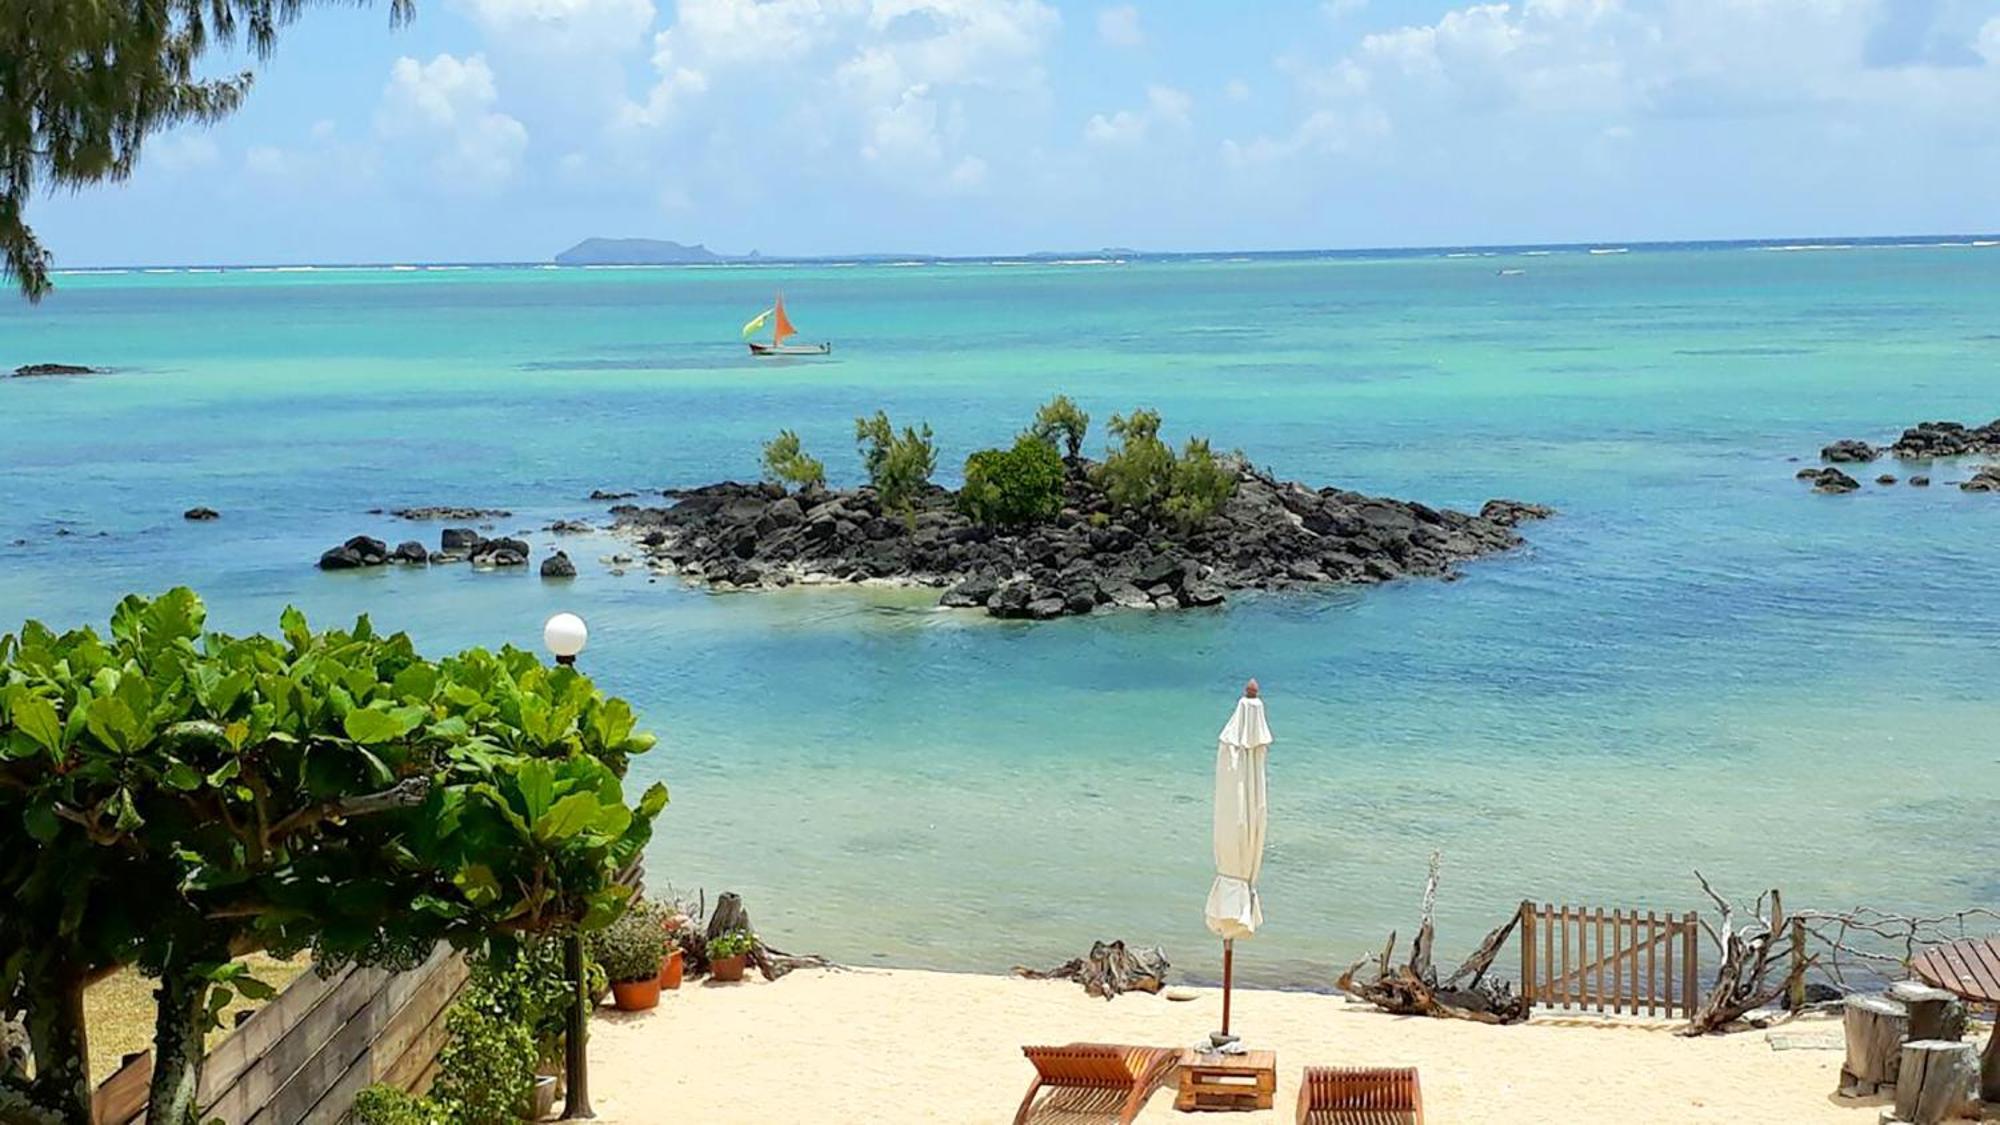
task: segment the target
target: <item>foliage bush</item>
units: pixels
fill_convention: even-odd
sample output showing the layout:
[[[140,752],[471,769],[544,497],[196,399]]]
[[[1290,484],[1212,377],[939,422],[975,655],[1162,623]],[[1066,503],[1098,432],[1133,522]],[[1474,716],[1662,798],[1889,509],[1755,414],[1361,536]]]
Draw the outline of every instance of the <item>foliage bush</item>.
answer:
[[[747,954],[756,946],[758,938],[749,930],[737,929],[724,932],[709,940],[706,945],[706,954],[710,961],[729,958]]]
[[[376,1084],[365,1088],[357,1093],[351,1105],[348,1120],[351,1125],[440,1125],[441,1120],[428,1100],[416,1097],[396,1087],[384,1084]]]
[[[1100,485],[1115,505],[1130,510],[1150,510],[1164,500],[1172,484],[1174,461],[1172,450],[1157,436],[1162,419],[1156,410],[1135,410],[1130,417],[1113,415],[1108,426],[1118,443],[1108,450],[1105,460],[1097,469]]]
[[[1214,456],[1206,439],[1190,438],[1173,468],[1170,487],[1163,507],[1168,515],[1184,527],[1193,528],[1205,522],[1235,493],[1237,477]]]
[[[1117,507],[1131,511],[1161,514],[1188,530],[1198,526],[1215,514],[1234,493],[1237,482],[1235,473],[1214,455],[1206,438],[1189,438],[1178,458],[1158,434],[1161,421],[1158,412],[1141,408],[1128,417],[1113,415],[1109,428],[1118,440],[1096,471],[1095,480]]]
[[[482,948],[495,933],[601,926],[617,915],[628,893],[610,877],[643,849],[667,794],[659,785],[627,807],[621,780],[630,757],[651,747],[624,701],[606,698],[572,668],[549,668],[529,652],[475,650],[433,664],[417,654],[407,636],[378,634],[365,616],[350,629],[314,633],[295,609],[281,616],[282,639],[208,632],[201,599],[183,588],[154,599],[126,598],[112,615],[108,638],[86,628],[59,635],[33,621],[0,641],[0,899],[0,993],[44,1015],[69,1011],[89,967],[136,963],[157,977],[176,1017],[158,1021],[155,1111],[177,1120],[200,1078],[201,1034],[234,994],[269,995],[230,955],[263,946],[281,954],[311,947],[323,968],[355,961],[401,967],[420,961],[439,939]],[[30,1021],[40,1058],[68,1058],[81,1034],[49,1019]],[[28,1100],[66,1112],[76,1103],[65,1089],[32,1089]]]
[[[925,422],[920,428],[906,427],[898,436],[885,412],[879,411],[871,418],[857,418],[855,428],[856,443],[860,450],[864,468],[885,509],[913,515],[915,501],[935,470],[936,457],[931,428]]]
[[[773,481],[801,488],[825,485],[824,465],[821,461],[805,454],[796,432],[784,430],[763,446],[762,460],[765,477]]]
[[[604,929],[591,935],[592,952],[612,983],[639,981],[658,975],[667,948],[667,936],[660,912],[648,902],[636,901],[621,916]]]
[[[989,525],[1020,526],[1053,519],[1061,509],[1065,468],[1052,446],[1024,434],[1010,450],[989,449],[973,453],[965,462],[965,482],[958,501],[965,512],[975,520]]]
[[[1058,395],[1038,409],[1033,422],[1025,435],[1056,449],[1059,441],[1066,460],[1074,462],[1080,458],[1082,444],[1088,432],[1089,416],[1065,395]]]

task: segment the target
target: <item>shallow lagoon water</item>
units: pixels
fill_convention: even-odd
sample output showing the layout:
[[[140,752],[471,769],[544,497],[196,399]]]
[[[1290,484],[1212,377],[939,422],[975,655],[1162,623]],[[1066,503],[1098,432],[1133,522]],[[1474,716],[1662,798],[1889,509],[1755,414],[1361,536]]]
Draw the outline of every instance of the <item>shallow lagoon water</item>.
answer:
[[[854,962],[985,970],[1065,959],[1099,936],[1158,943],[1198,980],[1215,972],[1200,914],[1209,876],[1207,801],[1214,737],[1246,675],[1265,684],[1275,733],[1265,932],[1238,957],[1246,980],[1313,987],[1414,919],[1428,851],[1443,849],[1442,949],[1466,948],[1524,896],[1677,911],[1702,906],[1691,868],[1736,891],[1782,885],[1792,905],[2000,906],[2000,764],[1990,687],[2000,675],[2000,592],[1992,562],[2000,499],[1946,487],[1970,466],[1933,465],[1937,485],[1817,497],[1791,476],[1828,439],[1887,436],[1916,420],[2000,415],[2000,251],[1956,246],[1786,253],[1736,248],[1497,257],[629,270],[362,271],[69,276],[44,306],[0,305],[0,362],[62,360],[115,366],[105,377],[0,381],[0,621],[100,622],[123,592],[193,584],[224,628],[269,630],[288,601],[325,623],[365,611],[431,650],[535,641],[548,613],[573,608],[592,623],[586,670],[637,704],[664,744],[636,768],[674,790],[649,864],[656,880],[742,892],[772,941]],[[437,531],[366,514],[411,503],[511,507],[503,532],[605,514],[592,488],[656,488],[755,475],[758,442],[787,426],[850,482],[852,417],[878,409],[935,427],[946,477],[972,448],[1007,442],[1040,401],[1061,390],[1102,420],[1139,404],[1291,477],[1468,508],[1500,495],[1557,505],[1521,552],[1467,566],[1461,581],[1234,600],[1221,610],[1011,625],[933,608],[920,592],[846,589],[715,595],[599,564],[615,542],[568,542],[583,573],[571,584],[449,568],[329,575],[312,569],[318,551],[356,532],[433,541]],[[753,363],[733,332],[779,285],[806,336],[835,339],[829,360]],[[224,512],[212,525],[179,519],[195,503]]]

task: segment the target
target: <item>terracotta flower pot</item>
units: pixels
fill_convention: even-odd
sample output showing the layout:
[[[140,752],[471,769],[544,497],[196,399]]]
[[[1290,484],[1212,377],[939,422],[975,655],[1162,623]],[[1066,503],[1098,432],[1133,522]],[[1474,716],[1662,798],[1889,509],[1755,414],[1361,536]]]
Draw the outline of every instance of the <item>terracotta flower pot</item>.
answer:
[[[747,954],[740,954],[732,957],[715,959],[710,962],[711,978],[717,981],[733,982],[742,980],[747,959]]]
[[[684,958],[681,950],[674,948],[663,962],[658,979],[662,990],[677,990],[682,983],[684,972]]]
[[[615,1005],[620,1011],[642,1011],[654,1008],[658,1005],[660,994],[660,979],[657,974],[637,981],[613,982],[612,987]]]

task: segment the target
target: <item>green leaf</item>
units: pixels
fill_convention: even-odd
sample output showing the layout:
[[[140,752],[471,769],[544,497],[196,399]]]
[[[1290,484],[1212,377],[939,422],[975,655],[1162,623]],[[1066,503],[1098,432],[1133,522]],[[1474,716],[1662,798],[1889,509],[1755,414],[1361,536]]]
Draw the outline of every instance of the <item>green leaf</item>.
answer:
[[[240,760],[231,758],[206,776],[206,781],[210,786],[220,788],[240,774],[241,765]]]
[[[453,882],[473,905],[483,907],[497,902],[501,896],[500,886],[490,867],[482,864],[474,864],[463,869],[453,878]]]
[[[24,824],[31,837],[40,843],[47,844],[55,841],[60,829],[60,822],[55,813],[53,800],[39,799],[29,804],[24,815]],[[79,898],[86,897],[78,894]]]
[[[63,747],[63,726],[53,705],[46,700],[18,689],[12,700],[13,724],[52,755],[60,755]]]
[[[425,709],[417,705],[398,708],[359,708],[348,711],[343,721],[343,728],[350,739],[363,744],[380,744],[403,738],[420,725],[426,714]]]
[[[636,812],[639,819],[652,820],[669,804],[669,794],[667,786],[663,783],[656,782],[645,791]]]
[[[555,780],[553,768],[548,762],[538,759],[532,759],[523,763],[517,772],[517,782],[523,798],[527,818],[538,822],[550,809],[554,802]]]
[[[592,824],[598,817],[602,807],[594,795],[586,793],[576,793],[562,798],[534,823],[534,836],[540,842],[546,844],[562,841],[574,836]]]
[[[139,814],[129,789],[121,787],[112,801],[112,807],[115,814],[114,827],[121,831],[128,831],[143,824],[144,820]]]
[[[302,652],[310,646],[312,638],[305,616],[295,607],[288,606],[280,616],[280,625],[283,636],[294,652]]]
[[[199,771],[182,761],[172,760],[163,775],[163,779],[169,787],[185,792],[194,790],[201,787],[203,779]]]

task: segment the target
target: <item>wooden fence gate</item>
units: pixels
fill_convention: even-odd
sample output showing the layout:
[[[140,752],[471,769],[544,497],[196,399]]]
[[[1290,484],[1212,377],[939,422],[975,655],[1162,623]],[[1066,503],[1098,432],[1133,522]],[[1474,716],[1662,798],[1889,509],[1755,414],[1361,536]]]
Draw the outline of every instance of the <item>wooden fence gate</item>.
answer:
[[[1693,911],[1678,917],[1645,912],[1523,902],[1520,907],[1522,991],[1531,1004],[1573,1010],[1688,1017],[1700,1001],[1698,917]]]

